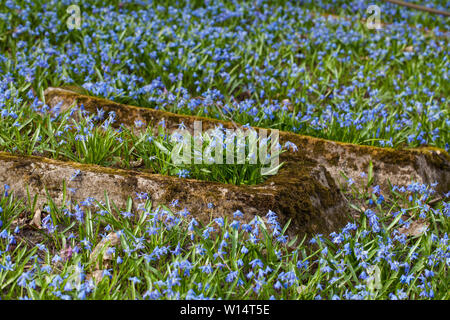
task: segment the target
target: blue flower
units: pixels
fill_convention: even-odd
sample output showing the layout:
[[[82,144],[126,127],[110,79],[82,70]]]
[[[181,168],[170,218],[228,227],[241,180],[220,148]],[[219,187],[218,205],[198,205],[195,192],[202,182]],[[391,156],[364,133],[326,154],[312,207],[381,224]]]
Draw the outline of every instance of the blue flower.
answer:
[[[233,217],[236,218],[241,218],[243,217],[243,213],[239,210],[237,210],[233,213]]]
[[[220,218],[215,218],[214,221],[221,227],[225,226],[224,225],[224,220],[221,216]]]
[[[263,263],[260,259],[255,259],[251,261],[250,264],[253,269],[257,266],[260,266],[258,267],[263,268],[264,264]]]
[[[229,283],[234,281],[234,278],[235,280],[238,274],[238,271],[232,271],[230,272],[229,272],[226,278],[226,282],[230,282]]]
[[[134,284],[142,282],[136,277],[131,277],[127,279],[132,282]]]
[[[189,177],[190,173],[190,171],[185,169],[180,169],[177,174],[178,176],[178,177],[182,178],[186,178]]]

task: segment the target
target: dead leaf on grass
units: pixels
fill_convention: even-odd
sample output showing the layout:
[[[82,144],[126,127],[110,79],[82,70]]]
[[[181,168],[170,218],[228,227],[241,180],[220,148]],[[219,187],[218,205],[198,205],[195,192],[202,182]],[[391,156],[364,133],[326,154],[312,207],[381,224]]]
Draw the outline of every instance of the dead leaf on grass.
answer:
[[[96,270],[89,274],[87,276],[87,280],[93,279],[94,282],[97,286],[100,283],[103,277],[103,274],[104,270]]]
[[[403,51],[406,52],[413,52],[414,49],[413,46],[408,46],[404,48]]]
[[[99,242],[92,252],[90,256],[90,262],[97,261],[96,266],[97,270],[99,268],[98,261],[98,256],[102,251],[103,253],[102,260],[112,260],[112,255],[108,252],[108,248],[114,246],[115,246],[120,243],[119,235],[115,232],[109,234],[103,239]]]
[[[416,237],[421,235],[427,231],[429,224],[424,221],[412,221],[408,228],[403,227],[399,229],[400,233],[408,236],[412,236]]]
[[[136,168],[142,166],[143,162],[143,159],[141,158],[137,159],[139,160],[134,161],[130,161],[130,165],[132,168]]]
[[[308,287],[304,285],[301,285],[297,287],[297,290],[298,294],[303,295],[301,294],[307,293],[307,291]]]
[[[43,228],[42,227],[41,210],[39,209],[37,209],[30,224],[35,226],[39,229]]]

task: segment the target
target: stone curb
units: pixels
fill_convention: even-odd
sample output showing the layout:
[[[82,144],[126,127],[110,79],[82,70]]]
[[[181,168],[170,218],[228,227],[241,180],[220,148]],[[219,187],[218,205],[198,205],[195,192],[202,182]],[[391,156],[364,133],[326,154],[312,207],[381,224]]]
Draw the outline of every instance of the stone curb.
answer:
[[[446,192],[450,190],[450,155],[443,150],[436,148],[401,149],[383,148],[345,143],[280,131],[280,144],[290,140],[298,146],[299,151],[295,153],[289,152],[283,153],[279,160],[286,163],[279,173],[291,167],[298,168],[298,163],[309,163],[324,166],[338,185],[344,182],[341,172],[356,181],[360,178],[360,174],[367,171],[370,161],[372,161],[374,170],[374,183],[379,185],[384,192],[389,192],[389,183],[396,185],[405,185],[413,181],[429,184],[437,182],[437,191]],[[133,128],[135,120],[140,120],[147,124],[155,125],[163,119],[166,123],[169,129],[176,129],[179,123],[183,122],[187,128],[192,130],[194,121],[202,121],[203,129],[213,128],[219,124],[226,128],[234,128],[234,124],[228,121],[224,121],[202,117],[183,115],[147,108],[143,108],[121,104],[105,99],[83,95],[70,90],[58,88],[48,88],[45,92],[46,103],[52,107],[62,102],[61,109],[65,110],[75,103],[82,104],[87,111],[96,113],[101,107],[107,115],[111,110],[116,113],[116,123],[122,123]],[[262,128],[253,127],[257,130]]]
[[[172,200],[178,200],[178,207],[171,209],[178,211],[185,208],[199,221],[206,225],[212,218],[227,216],[230,222],[234,211],[241,210],[244,214],[244,221],[248,222],[256,215],[264,216],[270,209],[280,215],[280,223],[286,223],[288,219],[292,219],[289,233],[302,234],[329,233],[344,225],[346,221],[344,202],[335,185],[328,185],[327,174],[323,167],[310,167],[308,174],[294,184],[281,185],[271,182],[255,186],[241,186],[152,174],[130,170],[117,169],[56,160],[35,156],[20,156],[0,151],[0,183],[9,185],[19,198],[27,199],[27,186],[31,195],[38,195],[37,207],[42,208],[47,200],[45,188],[56,204],[61,205],[63,200],[63,182],[66,181],[67,189],[76,188],[74,193],[67,192],[71,200],[79,202],[91,197],[99,201],[105,201],[104,192],[120,208],[125,208],[129,196],[136,197],[136,193],[147,192],[152,201],[153,207],[162,204],[170,205]],[[71,178],[77,170],[81,171],[71,182]],[[208,208],[208,203],[212,203],[215,208]],[[137,200],[133,205],[137,210]]]

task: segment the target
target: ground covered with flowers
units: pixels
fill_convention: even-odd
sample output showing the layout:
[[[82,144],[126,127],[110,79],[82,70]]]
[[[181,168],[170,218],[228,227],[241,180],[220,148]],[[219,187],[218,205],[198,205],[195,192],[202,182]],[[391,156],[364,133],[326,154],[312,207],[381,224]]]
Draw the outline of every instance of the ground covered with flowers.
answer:
[[[388,24],[380,30],[369,30],[364,21],[371,1],[303,1],[299,3],[286,1],[209,1],[207,6],[200,1],[174,3],[161,1],[148,4],[143,1],[109,1],[107,6],[91,0],[80,2],[81,20],[80,29],[68,30],[67,22],[71,16],[65,11],[74,1],[8,1],[0,16],[0,79],[9,89],[18,88],[22,94],[21,99],[42,97],[42,91],[49,86],[77,85],[92,94],[140,106],[147,106],[181,113],[205,115],[262,127],[271,127],[341,141],[380,146],[416,146],[426,144],[448,149],[449,133],[448,94],[450,90],[448,53],[449,25],[443,17],[403,8],[387,3],[380,4],[381,21]],[[425,5],[446,9],[436,1],[426,1]]]
[[[14,198],[14,191],[5,185],[0,200],[0,296],[4,299],[264,299],[449,299],[448,283],[449,251],[448,237],[449,223],[449,204],[436,194],[431,186],[415,183],[405,186],[394,186],[390,194],[381,194],[378,187],[365,183],[370,176],[357,183],[349,183],[347,191],[351,205],[359,214],[342,229],[327,235],[317,235],[310,239],[290,239],[285,235],[286,227],[278,224],[276,213],[269,211],[264,218],[256,217],[248,223],[242,223],[243,212],[236,211],[231,222],[218,217],[203,227],[174,201],[170,206],[160,206],[152,210],[147,194],[131,195],[127,208],[118,208],[107,198],[100,202],[89,198],[79,204],[66,200],[64,206],[58,207],[50,197],[35,227],[30,221],[36,222],[32,196],[27,203]],[[132,211],[132,201],[138,201],[138,211]]]
[[[71,86],[92,95],[134,105],[227,120],[242,124],[290,131],[333,140],[383,147],[407,148],[427,145],[449,150],[449,26],[445,18],[384,3],[380,4],[383,29],[370,31],[365,22],[370,1],[209,1],[207,5],[201,1],[109,1],[107,6],[94,1],[7,1],[0,12],[0,150],[25,155],[35,155],[129,169],[138,158],[153,172],[238,184],[255,184],[262,181],[258,166],[197,166],[172,168],[162,149],[170,149],[163,127],[158,136],[149,131],[138,136],[124,128],[117,130],[109,127],[114,118],[101,119],[101,110],[76,122],[46,105],[43,93],[46,87]],[[49,197],[45,208],[36,208],[34,195],[19,199],[7,184],[0,187],[0,299],[449,299],[449,193],[438,195],[433,186],[412,182],[405,186],[393,186],[387,195],[372,180],[372,168],[357,181],[349,180],[343,190],[348,200],[349,224],[332,234],[289,238],[286,232],[288,225],[279,225],[276,212],[269,211],[245,224],[242,211],[235,211],[232,222],[219,218],[203,226],[174,198],[171,204],[153,206],[147,194],[131,194],[127,208],[118,208],[108,199],[88,199],[76,204],[65,191],[62,207]],[[67,7],[76,3],[81,9],[81,28],[69,30]],[[439,1],[425,1],[420,4],[447,10]],[[297,145],[284,145],[285,149],[297,149]],[[138,210],[132,210],[132,203],[138,203]],[[209,210],[219,204],[209,203]]]

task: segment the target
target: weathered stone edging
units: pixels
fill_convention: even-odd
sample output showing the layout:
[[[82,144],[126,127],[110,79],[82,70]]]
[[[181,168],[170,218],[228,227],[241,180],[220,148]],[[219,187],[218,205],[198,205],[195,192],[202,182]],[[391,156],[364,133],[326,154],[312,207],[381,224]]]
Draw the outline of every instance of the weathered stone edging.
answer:
[[[76,192],[70,196],[73,201],[82,201],[89,197],[104,201],[104,191],[108,193],[109,198],[119,207],[125,208],[128,196],[136,196],[136,193],[145,192],[151,197],[154,206],[161,204],[169,205],[176,198],[179,202],[179,207],[175,210],[187,209],[195,218],[203,223],[208,223],[211,218],[227,216],[231,219],[233,211],[240,210],[246,214],[244,220],[249,221],[256,215],[264,216],[270,210],[280,213],[281,223],[293,218],[290,231],[296,233],[328,233],[343,225],[346,221],[345,208],[343,198],[323,167],[308,166],[308,170],[299,178],[281,185],[271,181],[255,186],[240,186],[188,179],[184,179],[156,174],[151,174],[130,170],[115,169],[93,165],[88,165],[71,162],[66,162],[34,156],[20,156],[0,151],[0,183],[10,185],[18,197],[26,199],[27,195],[26,191],[27,185],[32,195],[38,195],[37,206],[41,207],[46,201],[45,186],[57,205],[62,203],[63,180],[67,183],[69,188],[76,188]],[[69,181],[76,170],[82,171],[73,181]],[[215,204],[213,209],[208,209],[208,203]]]
[[[450,191],[450,156],[444,150],[436,148],[405,149],[399,150],[351,144],[333,141],[301,135],[289,132],[280,132],[280,143],[290,141],[298,145],[299,151],[295,153],[287,152],[282,154],[280,160],[285,162],[284,171],[292,166],[293,170],[298,167],[296,163],[313,163],[324,166],[336,183],[343,183],[341,172],[356,181],[360,176],[360,172],[366,172],[371,160],[374,167],[374,183],[379,184],[384,193],[389,191],[389,181],[396,185],[404,185],[414,181],[427,184],[438,182],[437,191],[444,192]],[[220,124],[227,128],[234,128],[234,123],[202,117],[182,115],[148,108],[143,108],[121,104],[105,99],[83,95],[72,91],[59,88],[48,88],[45,92],[46,103],[52,107],[62,102],[61,109],[65,110],[76,102],[90,112],[96,113],[101,107],[107,115],[110,111],[115,111],[117,122],[133,127],[135,120],[140,120],[146,124],[156,124],[165,119],[168,129],[175,129],[183,121],[187,128],[192,130],[194,121],[202,121],[203,129],[207,130]]]

